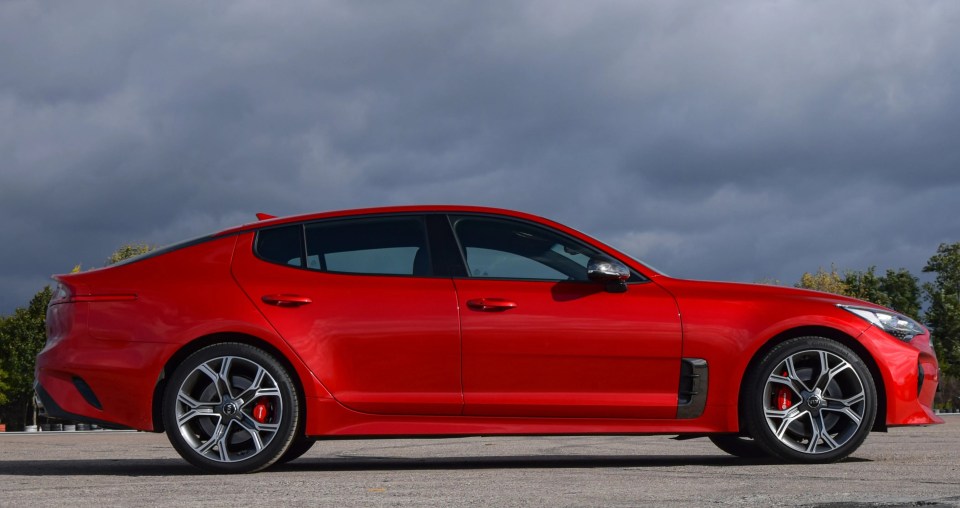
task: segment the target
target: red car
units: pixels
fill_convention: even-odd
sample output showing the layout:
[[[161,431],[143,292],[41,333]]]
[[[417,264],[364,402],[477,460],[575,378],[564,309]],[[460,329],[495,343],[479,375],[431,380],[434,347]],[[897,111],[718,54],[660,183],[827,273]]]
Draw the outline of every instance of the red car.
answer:
[[[50,415],[109,426],[164,433],[186,461],[211,472],[252,472],[299,457],[319,438],[523,434],[678,434],[682,437],[706,437],[731,454],[809,463],[836,462],[854,452],[872,429],[943,423],[930,409],[938,383],[938,365],[928,331],[909,318],[872,304],[834,295],[780,287],[681,280],[666,276],[573,229],[524,213],[478,207],[420,206],[342,211],[263,220],[169,247],[106,268],[54,277],[59,284],[47,314],[48,340],[37,361],[37,393]]]

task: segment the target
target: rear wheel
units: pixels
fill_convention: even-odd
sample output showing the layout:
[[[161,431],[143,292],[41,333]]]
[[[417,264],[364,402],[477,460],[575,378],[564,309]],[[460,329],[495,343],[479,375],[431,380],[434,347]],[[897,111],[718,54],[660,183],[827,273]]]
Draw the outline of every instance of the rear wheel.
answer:
[[[174,372],[167,385],[163,403],[163,418],[169,441],[185,460],[206,471],[218,473],[247,473],[261,470],[280,460],[290,447],[300,423],[301,414],[296,388],[288,373],[271,355],[256,347],[238,343],[224,343],[206,347],[189,356]]]
[[[848,347],[823,337],[802,337],[789,340],[773,348],[748,376],[744,399],[744,412],[750,431],[758,445],[772,455],[791,462],[822,463],[838,461],[848,456],[860,446],[870,431],[876,416],[877,394],[872,376],[860,357]]]
[[[287,450],[275,463],[275,465],[284,464],[300,457],[310,450],[317,440],[300,435],[301,436],[296,437]]]

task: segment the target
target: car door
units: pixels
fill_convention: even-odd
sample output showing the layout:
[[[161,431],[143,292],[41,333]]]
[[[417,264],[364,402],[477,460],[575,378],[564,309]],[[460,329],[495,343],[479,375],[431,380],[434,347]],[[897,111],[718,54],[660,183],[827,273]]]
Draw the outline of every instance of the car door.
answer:
[[[460,414],[462,407],[459,320],[454,288],[450,277],[434,277],[423,216],[381,216],[364,218],[330,220],[265,229],[239,240],[233,267],[235,277],[252,301],[338,401],[356,411],[384,414],[447,415]]]
[[[454,280],[461,309],[465,414],[497,416],[676,418],[680,372],[681,330],[677,306],[669,292],[634,273],[623,292],[610,291],[603,284],[587,280],[586,267],[589,259],[606,255],[566,234],[525,221],[478,215],[451,216],[450,220],[469,275]]]

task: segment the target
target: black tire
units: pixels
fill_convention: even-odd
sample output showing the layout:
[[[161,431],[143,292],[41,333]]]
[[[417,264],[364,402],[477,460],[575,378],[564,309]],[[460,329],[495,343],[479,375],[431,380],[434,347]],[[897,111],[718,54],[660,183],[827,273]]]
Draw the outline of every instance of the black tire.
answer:
[[[317,440],[302,435],[298,435],[291,444],[287,450],[273,465],[279,465],[287,463],[300,457],[310,450]]]
[[[280,460],[290,448],[302,426],[302,409],[295,384],[284,367],[270,354],[256,347],[239,343],[222,343],[206,347],[192,354],[177,367],[167,384],[162,405],[162,415],[168,439],[181,456],[196,467],[212,473],[250,473],[266,468]]]
[[[752,459],[761,458],[769,458],[770,456],[763,448],[759,446],[753,438],[742,436],[735,434],[718,434],[709,436],[710,441],[723,451],[729,454],[742,458],[748,458]]]
[[[877,409],[877,391],[869,369],[855,352],[838,342],[822,337],[799,337],[784,342],[771,349],[747,376],[743,402],[743,412],[750,433],[761,449],[782,460],[799,463],[827,463],[839,461],[854,452],[863,442],[873,425]]]

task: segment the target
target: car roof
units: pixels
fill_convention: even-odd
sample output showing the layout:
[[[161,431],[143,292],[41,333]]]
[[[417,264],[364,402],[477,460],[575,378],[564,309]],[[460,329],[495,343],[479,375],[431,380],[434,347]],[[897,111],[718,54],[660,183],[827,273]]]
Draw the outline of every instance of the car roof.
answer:
[[[432,213],[493,215],[531,221],[572,235],[619,258],[631,260],[631,266],[641,266],[640,272],[649,277],[658,277],[662,275],[655,270],[633,260],[630,256],[574,228],[540,216],[508,209],[480,206],[442,204],[444,205],[412,205],[364,208],[319,212],[282,217],[270,218],[233,227],[207,237],[214,238],[254,231],[265,228],[332,218],[368,216],[394,214],[428,214]],[[264,217],[270,214],[259,214]]]
[[[507,216],[529,220],[561,227],[568,230],[568,228],[548,219],[538,216],[512,210],[491,207],[458,205],[409,205],[403,206],[376,207],[319,212],[272,218],[249,223],[226,229],[212,236],[221,236],[286,224],[331,218],[370,215],[416,213],[476,213]]]

